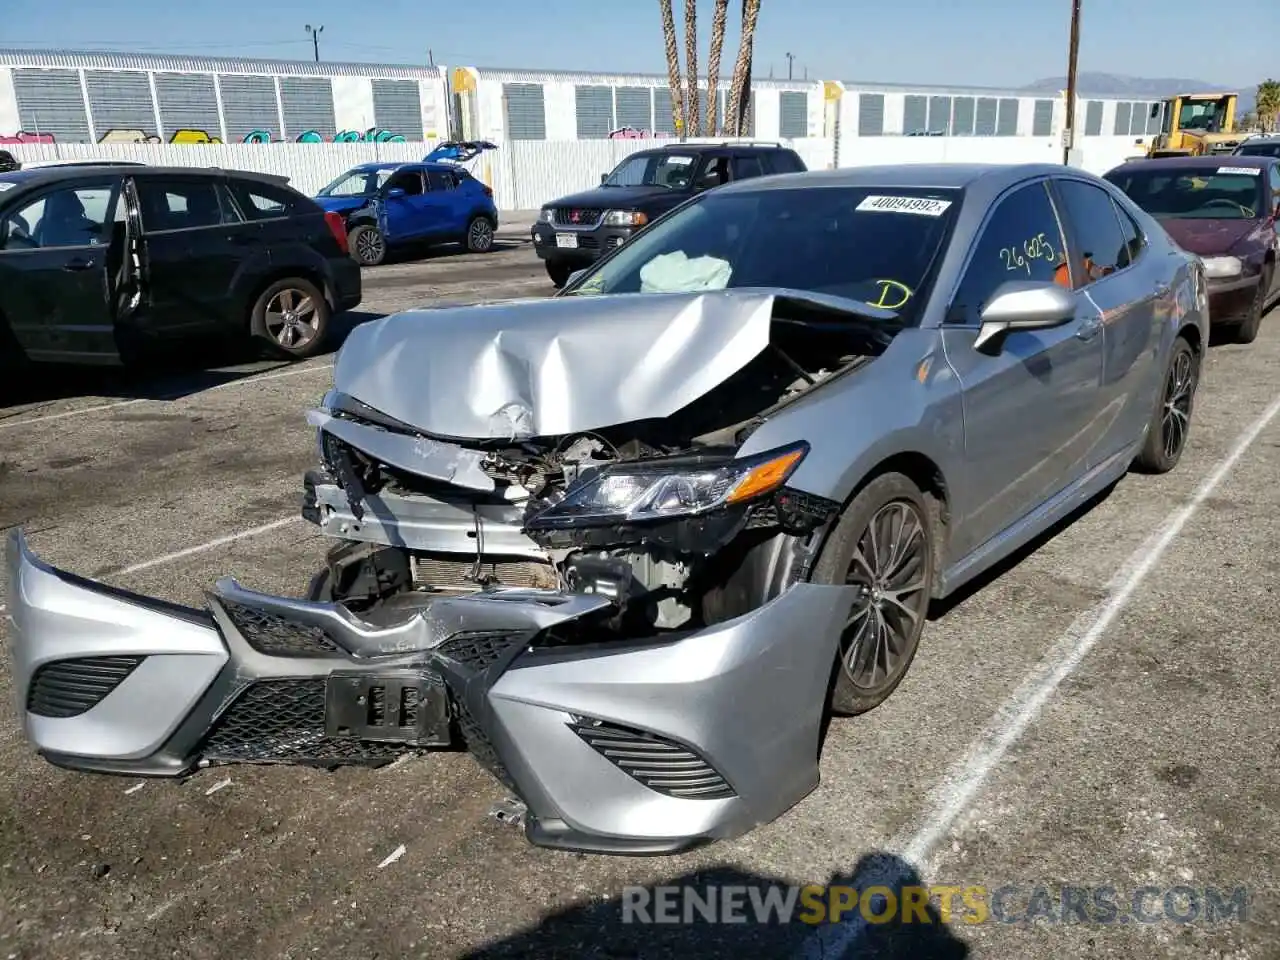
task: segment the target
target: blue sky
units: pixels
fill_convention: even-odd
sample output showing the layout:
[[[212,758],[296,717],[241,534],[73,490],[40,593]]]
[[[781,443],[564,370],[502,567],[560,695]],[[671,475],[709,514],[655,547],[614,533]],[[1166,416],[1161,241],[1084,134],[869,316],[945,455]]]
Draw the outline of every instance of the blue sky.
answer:
[[[436,63],[602,71],[663,72],[665,65],[657,0],[284,0],[220,0],[204,3],[176,3],[170,0],[13,0],[0,21],[0,46],[62,47],[239,56],[311,58],[313,48],[303,26],[322,23],[321,59],[425,64],[430,49]],[[903,83],[1017,86],[1045,76],[1065,74],[1071,0],[764,0],[756,39],[756,75],[787,76],[787,53],[794,54],[794,76]],[[1083,0],[1081,70],[1144,76],[1187,76],[1215,84],[1245,85],[1279,73],[1274,42],[1236,46],[1228,42],[1198,42],[1208,31],[1242,39],[1272,35],[1276,0],[1235,0],[1217,21],[1202,0]],[[699,0],[700,67],[704,71],[713,0]],[[740,0],[731,0],[725,70],[736,51]],[[684,0],[675,0],[678,25]]]

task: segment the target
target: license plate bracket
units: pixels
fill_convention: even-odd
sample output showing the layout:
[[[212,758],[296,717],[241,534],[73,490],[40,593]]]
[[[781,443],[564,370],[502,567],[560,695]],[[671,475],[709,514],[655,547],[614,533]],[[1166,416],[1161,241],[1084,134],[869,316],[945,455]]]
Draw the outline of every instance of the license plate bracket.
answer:
[[[412,747],[445,747],[451,745],[447,689],[440,675],[420,670],[372,672],[340,671],[329,674],[326,683],[325,727],[327,737],[403,744]]]
[[[576,234],[568,233],[556,233],[556,244],[558,248],[576,249],[578,246],[578,238]]]

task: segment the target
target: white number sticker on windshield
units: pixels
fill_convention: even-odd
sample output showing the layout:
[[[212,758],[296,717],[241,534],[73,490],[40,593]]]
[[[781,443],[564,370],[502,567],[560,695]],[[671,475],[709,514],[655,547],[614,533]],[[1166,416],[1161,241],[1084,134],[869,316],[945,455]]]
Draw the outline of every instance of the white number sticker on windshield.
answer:
[[[1240,174],[1254,176],[1258,176],[1261,172],[1261,168],[1255,167],[1240,167],[1228,166],[1218,168],[1217,172],[1219,175],[1226,174]]]
[[[941,215],[951,206],[951,201],[929,198],[890,196],[869,196],[860,202],[856,209],[860,211],[873,211],[906,213],[936,217]]]
[[[0,182],[0,192],[4,192],[14,188],[16,184],[12,182]]]

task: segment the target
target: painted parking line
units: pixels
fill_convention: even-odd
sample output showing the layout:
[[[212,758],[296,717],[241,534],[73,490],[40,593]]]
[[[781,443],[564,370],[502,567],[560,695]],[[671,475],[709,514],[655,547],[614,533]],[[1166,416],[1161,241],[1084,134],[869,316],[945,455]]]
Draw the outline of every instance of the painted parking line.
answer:
[[[259,375],[252,375],[218,384],[193,392],[181,392],[150,398],[137,398],[122,400],[40,416],[0,421],[0,430],[49,422],[150,402],[163,402],[181,399],[186,397],[319,371],[332,369],[332,360],[324,363],[297,367]]]
[[[115,572],[114,576],[119,577],[130,575],[208,551],[215,548],[285,527],[302,520],[301,515],[286,517],[252,528],[224,536],[125,567]]]
[[[1228,454],[1215,466],[1185,506],[1169,514],[1157,530],[1117,570],[1109,581],[1107,598],[1075,619],[1046,655],[972,743],[964,758],[951,769],[930,799],[931,812],[911,837],[890,845],[890,850],[901,851],[901,858],[923,875],[938,845],[963,814],[967,812],[998,765],[1064,681],[1075,670],[1129,603],[1169,548],[1250,447],[1280,413],[1280,396],[1238,438]],[[822,927],[806,940],[798,956],[804,960],[844,957],[869,927],[860,912],[846,922]],[[902,868],[885,865],[881,876],[865,878],[870,884],[894,887],[909,878],[892,875]]]

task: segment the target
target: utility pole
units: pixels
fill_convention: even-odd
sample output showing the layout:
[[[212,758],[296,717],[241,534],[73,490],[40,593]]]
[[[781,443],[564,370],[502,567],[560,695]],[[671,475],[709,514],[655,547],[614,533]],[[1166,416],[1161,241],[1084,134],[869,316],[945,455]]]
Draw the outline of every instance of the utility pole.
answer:
[[[311,36],[313,42],[314,56],[315,62],[319,62],[320,59],[318,47],[318,39],[319,35],[324,29],[323,25],[315,27],[309,24],[305,28],[307,33]]]
[[[784,54],[788,62],[788,80],[793,80],[793,62],[795,58],[794,55],[788,52]]]
[[[1080,33],[1081,0],[1072,0],[1072,12],[1067,89],[1066,119],[1064,132],[1063,159],[1064,165],[1069,165],[1076,140],[1076,104],[1077,68]]]

